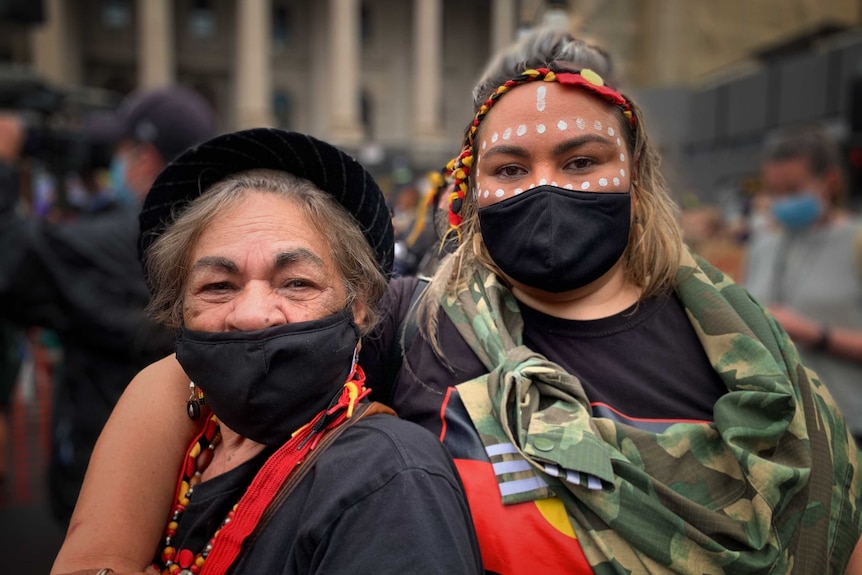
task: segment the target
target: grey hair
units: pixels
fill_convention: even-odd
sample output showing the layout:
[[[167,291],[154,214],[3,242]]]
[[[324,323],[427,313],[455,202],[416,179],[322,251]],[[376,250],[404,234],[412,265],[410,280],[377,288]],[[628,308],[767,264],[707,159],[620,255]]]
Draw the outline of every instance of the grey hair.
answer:
[[[326,240],[332,252],[334,262],[341,275],[347,294],[346,306],[360,300],[366,307],[366,320],[360,327],[362,335],[367,334],[378,321],[377,305],[386,288],[386,280],[376,261],[372,250],[354,218],[329,194],[319,189],[309,181],[285,172],[263,169],[256,169],[231,175],[217,182],[179,214],[168,228],[150,247],[147,260],[148,277],[153,296],[147,309],[155,319],[174,329],[183,324],[183,297],[188,277],[191,253],[206,227],[223,211],[239,204],[250,192],[269,193],[292,201],[306,217],[312,228]]]
[[[614,73],[612,60],[609,54],[602,49],[574,37],[569,33],[554,27],[545,27],[533,30],[505,49],[497,53],[490,61],[472,92],[474,111],[475,113],[496,88],[526,70],[549,66],[557,60],[574,65],[577,69],[588,68],[599,74],[612,87],[619,89]]]

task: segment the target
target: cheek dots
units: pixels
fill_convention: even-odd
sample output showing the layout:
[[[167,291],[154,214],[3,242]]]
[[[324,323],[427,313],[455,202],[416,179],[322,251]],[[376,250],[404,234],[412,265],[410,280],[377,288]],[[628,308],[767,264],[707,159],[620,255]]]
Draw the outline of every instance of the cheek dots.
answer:
[[[583,190],[588,190],[590,187],[590,182],[587,181],[583,181],[580,187],[582,191]]]

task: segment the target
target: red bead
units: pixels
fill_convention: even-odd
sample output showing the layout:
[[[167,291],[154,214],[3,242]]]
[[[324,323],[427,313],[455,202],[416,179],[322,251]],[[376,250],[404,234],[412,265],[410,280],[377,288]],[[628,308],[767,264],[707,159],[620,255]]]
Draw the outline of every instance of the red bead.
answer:
[[[180,565],[184,570],[190,567],[194,561],[194,553],[188,549],[182,549],[177,556],[176,563]]]

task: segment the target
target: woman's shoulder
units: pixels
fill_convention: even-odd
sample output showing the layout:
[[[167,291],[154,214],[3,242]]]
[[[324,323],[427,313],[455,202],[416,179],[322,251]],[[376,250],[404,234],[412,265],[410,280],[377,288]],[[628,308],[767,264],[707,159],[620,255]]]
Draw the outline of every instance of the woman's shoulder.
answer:
[[[456,482],[456,473],[450,457],[443,446],[431,432],[415,424],[391,415],[379,414],[364,418],[346,430],[327,450],[325,456],[321,456],[318,464],[324,473],[330,468],[333,473],[342,475],[346,464],[357,477],[376,478],[380,481],[386,481],[399,474],[412,470],[418,470]]]

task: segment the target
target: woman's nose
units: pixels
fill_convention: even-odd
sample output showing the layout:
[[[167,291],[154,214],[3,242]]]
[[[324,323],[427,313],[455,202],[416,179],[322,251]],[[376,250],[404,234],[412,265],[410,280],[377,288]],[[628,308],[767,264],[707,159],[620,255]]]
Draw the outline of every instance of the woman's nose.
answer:
[[[234,298],[231,310],[226,318],[226,327],[228,331],[253,331],[287,323],[287,318],[279,305],[280,299],[277,293],[268,285],[247,285],[238,296]]]

